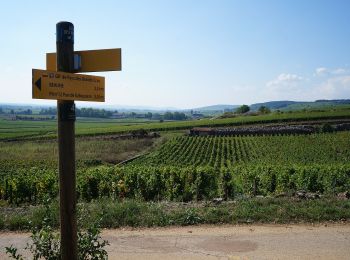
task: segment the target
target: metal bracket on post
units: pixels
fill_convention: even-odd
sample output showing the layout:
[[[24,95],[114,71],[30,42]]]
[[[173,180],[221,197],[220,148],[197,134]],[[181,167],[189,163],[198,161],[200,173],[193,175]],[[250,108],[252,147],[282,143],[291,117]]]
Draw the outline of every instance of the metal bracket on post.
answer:
[[[81,70],[81,55],[77,54],[74,54],[74,71],[78,72],[79,71]]]

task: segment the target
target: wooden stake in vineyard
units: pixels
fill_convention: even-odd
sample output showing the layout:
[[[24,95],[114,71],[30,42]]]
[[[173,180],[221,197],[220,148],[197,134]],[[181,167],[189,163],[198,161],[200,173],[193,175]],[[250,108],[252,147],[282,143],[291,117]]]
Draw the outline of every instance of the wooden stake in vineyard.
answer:
[[[75,100],[105,102],[105,81],[104,77],[93,76],[80,74],[74,74],[74,72],[113,71],[121,71],[121,49],[111,49],[74,52],[74,25],[69,22],[60,22],[56,24],[56,53],[49,53],[46,55],[47,61],[47,70],[32,69],[32,97],[40,99],[53,99],[57,101],[58,142],[59,150],[60,208],[61,252],[61,259],[68,260],[73,260],[77,259],[77,228],[76,205],[76,183],[75,160]]]

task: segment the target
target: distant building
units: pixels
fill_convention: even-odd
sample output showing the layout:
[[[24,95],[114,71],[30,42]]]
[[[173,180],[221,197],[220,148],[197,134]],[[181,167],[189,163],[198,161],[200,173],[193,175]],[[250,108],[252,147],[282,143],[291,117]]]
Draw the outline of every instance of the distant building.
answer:
[[[192,116],[193,119],[199,119],[204,117],[204,115],[200,113],[193,113]]]
[[[198,127],[196,128],[194,128],[190,129],[189,134],[192,136],[204,136],[211,135],[215,134],[215,129],[210,128]]]

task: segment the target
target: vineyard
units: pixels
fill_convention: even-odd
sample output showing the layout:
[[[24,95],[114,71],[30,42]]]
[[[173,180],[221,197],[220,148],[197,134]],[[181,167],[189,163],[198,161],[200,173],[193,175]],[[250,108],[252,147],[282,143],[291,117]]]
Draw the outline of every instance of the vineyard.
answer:
[[[256,136],[234,137],[229,137],[211,136],[201,137],[181,136],[169,141],[156,151],[149,155],[141,158],[134,162],[134,164],[174,166],[210,166],[216,168],[250,164],[258,165],[297,165],[324,164],[328,165],[349,162],[350,160],[350,132],[341,132],[337,133],[330,133],[303,135]]]
[[[117,199],[130,198],[148,201],[153,200],[189,201],[194,200],[205,200],[217,197],[222,197],[226,199],[255,195],[277,195],[283,193],[290,194],[298,190],[302,190],[324,194],[334,194],[350,190],[350,132],[339,132],[304,135],[256,136],[234,137],[199,137],[181,136],[170,139],[158,149],[151,153],[123,166],[94,166],[86,163],[78,164],[77,177],[77,190],[79,199],[85,201],[106,197]],[[30,203],[40,203],[48,197],[55,198],[58,194],[58,172],[54,165],[45,161],[39,162],[29,162],[3,161],[0,166],[0,199],[13,204]]]

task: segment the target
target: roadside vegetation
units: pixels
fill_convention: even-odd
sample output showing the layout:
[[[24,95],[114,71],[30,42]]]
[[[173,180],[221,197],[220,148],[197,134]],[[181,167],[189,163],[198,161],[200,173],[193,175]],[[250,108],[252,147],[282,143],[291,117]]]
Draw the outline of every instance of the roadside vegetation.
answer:
[[[186,203],[166,202],[145,202],[134,200],[124,200],[100,199],[89,202],[82,202],[78,204],[78,213],[80,220],[83,216],[84,221],[79,222],[83,230],[98,222],[101,228],[140,227],[183,226],[201,224],[240,224],[263,223],[301,223],[310,222],[314,223],[327,221],[332,222],[341,222],[350,220],[350,200],[343,200],[333,197],[327,197],[315,200],[307,200],[292,198],[269,198],[239,199],[218,204],[214,202]],[[39,229],[48,225],[54,229],[59,228],[59,217],[58,202],[54,201],[49,204],[49,215],[46,214],[46,206],[41,205],[33,207],[0,208],[0,229],[13,230],[30,230],[34,227]]]

